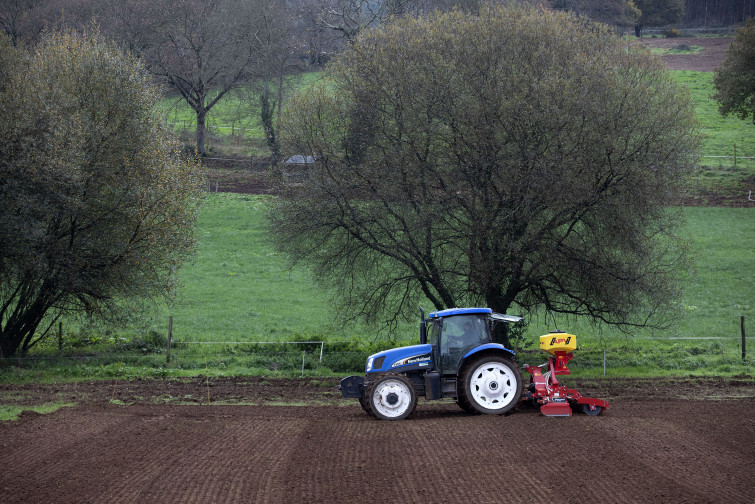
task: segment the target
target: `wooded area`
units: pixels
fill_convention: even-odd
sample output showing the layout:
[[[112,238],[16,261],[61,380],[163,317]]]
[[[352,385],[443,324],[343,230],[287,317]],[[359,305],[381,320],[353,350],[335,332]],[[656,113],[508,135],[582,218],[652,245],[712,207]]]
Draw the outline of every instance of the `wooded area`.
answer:
[[[755,16],[755,0],[686,0],[686,10],[684,22],[691,26],[712,26],[736,24],[744,22],[748,18]]]

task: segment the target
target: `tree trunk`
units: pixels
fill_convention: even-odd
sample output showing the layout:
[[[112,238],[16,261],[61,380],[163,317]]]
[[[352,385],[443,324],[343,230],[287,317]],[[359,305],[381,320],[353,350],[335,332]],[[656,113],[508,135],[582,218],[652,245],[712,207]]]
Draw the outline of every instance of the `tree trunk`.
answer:
[[[49,303],[41,300],[37,299],[23,311],[15,313],[7,320],[0,331],[0,358],[5,358],[14,356],[21,350],[22,354],[26,353],[37,329],[49,308]]]
[[[282,121],[282,116],[283,94],[285,82],[285,76],[283,72],[279,72],[277,87],[277,104],[275,132],[276,138],[280,140],[280,133]],[[278,145],[279,150],[281,145]]]
[[[270,92],[267,84],[265,84],[263,91],[260,97],[261,120],[266,138],[266,142],[271,151],[271,159],[276,163],[280,157],[280,147],[273,122],[276,105],[276,102],[270,100]]]
[[[497,322],[499,323],[494,324],[492,334],[491,334],[493,342],[501,344],[507,348],[511,348],[510,335],[510,323]],[[497,305],[494,302],[488,301],[488,307],[493,310],[493,312],[505,314],[509,306]]]
[[[491,285],[485,296],[486,304],[496,313],[506,314],[507,311],[511,306],[520,290],[521,284],[513,281],[503,293],[501,287],[495,288]],[[499,323],[494,326],[493,341],[501,344],[507,348],[511,348],[510,334],[511,334],[511,323]]]
[[[205,143],[205,125],[206,115],[207,111],[202,107],[201,107],[196,110],[197,119],[196,132],[196,145],[197,153],[202,156],[206,156]]]

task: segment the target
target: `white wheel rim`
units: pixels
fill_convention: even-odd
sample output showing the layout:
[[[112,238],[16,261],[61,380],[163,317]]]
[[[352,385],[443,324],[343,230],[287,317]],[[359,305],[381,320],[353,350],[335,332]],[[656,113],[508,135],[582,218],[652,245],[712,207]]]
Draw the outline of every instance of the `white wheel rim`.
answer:
[[[404,382],[394,379],[389,379],[382,382],[378,385],[373,393],[373,408],[380,414],[385,417],[392,418],[398,417],[405,413],[410,406],[412,401],[411,392]]]
[[[510,368],[498,362],[488,362],[475,369],[471,377],[470,384],[470,390],[473,400],[479,405],[490,410],[498,410],[504,408],[514,400],[517,382],[516,377]]]

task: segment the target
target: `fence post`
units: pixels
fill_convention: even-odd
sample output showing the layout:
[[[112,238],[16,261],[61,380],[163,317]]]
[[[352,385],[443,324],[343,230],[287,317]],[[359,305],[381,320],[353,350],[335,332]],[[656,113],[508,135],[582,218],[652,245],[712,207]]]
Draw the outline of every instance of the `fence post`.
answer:
[[[741,332],[742,354],[742,359],[745,360],[746,358],[746,345],[745,324],[745,316],[741,316]]]
[[[321,346],[320,359],[320,363],[322,362],[323,352],[324,345],[324,341],[321,341]]]
[[[58,329],[58,349],[59,353],[62,353],[62,322],[59,322]]]
[[[170,353],[172,336],[173,316],[169,316],[168,341],[167,339],[166,363],[170,363]]]
[[[736,143],[734,143],[734,167],[735,171],[737,167],[737,158],[736,147]]]

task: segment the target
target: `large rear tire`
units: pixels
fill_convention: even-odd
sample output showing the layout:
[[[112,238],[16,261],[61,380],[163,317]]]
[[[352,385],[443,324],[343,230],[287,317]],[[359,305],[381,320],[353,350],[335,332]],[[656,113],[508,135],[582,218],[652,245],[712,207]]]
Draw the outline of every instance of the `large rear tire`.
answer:
[[[366,401],[372,415],[382,420],[399,420],[407,418],[414,412],[417,402],[417,395],[415,387],[406,376],[393,373],[388,373],[381,376],[371,383],[367,390]]]
[[[479,410],[478,412],[472,405],[467,402],[462,401],[459,397],[456,402],[457,405],[466,413],[472,415],[479,414]]]
[[[511,361],[505,357],[494,355],[483,355],[468,363],[463,370],[459,381],[460,389],[457,402],[463,410],[487,414],[504,414],[511,410],[519,403],[522,392],[522,378],[518,367]]]

